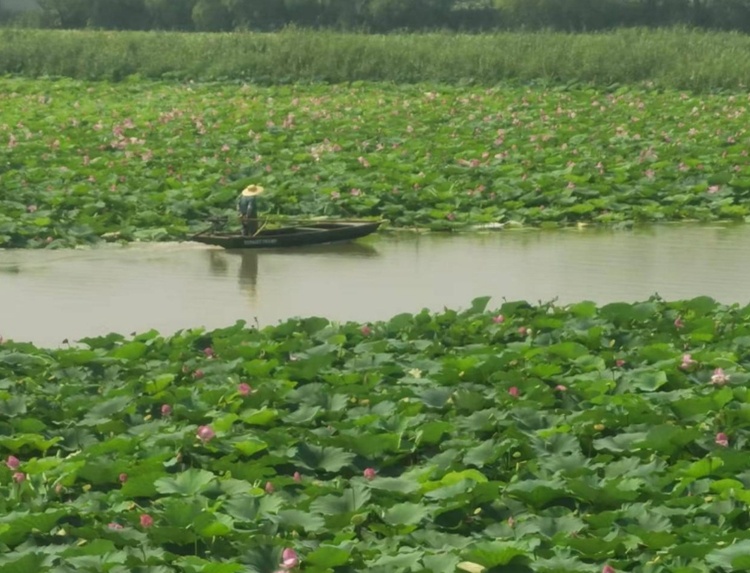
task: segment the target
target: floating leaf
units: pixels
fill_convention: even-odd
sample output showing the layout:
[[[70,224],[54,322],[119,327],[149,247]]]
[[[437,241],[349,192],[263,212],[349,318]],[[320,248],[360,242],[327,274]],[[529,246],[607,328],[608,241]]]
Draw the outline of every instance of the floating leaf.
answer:
[[[299,444],[297,447],[297,456],[302,466],[311,469],[320,469],[331,472],[336,472],[345,466],[351,463],[355,455],[340,448],[334,447],[321,447],[310,444]]]
[[[198,469],[190,469],[178,474],[176,478],[166,477],[158,479],[154,484],[156,491],[162,494],[193,495],[200,493],[208,489],[217,477],[209,471]]]
[[[715,567],[721,567],[727,570],[747,570],[750,566],[750,540],[741,540],[726,547],[713,550],[705,556],[706,562]]]
[[[431,514],[430,509],[419,504],[409,503],[401,503],[393,506],[386,511],[383,517],[384,521],[391,525],[415,525]]]
[[[345,565],[350,560],[350,550],[335,546],[322,544],[314,551],[305,556],[305,562],[327,568],[332,568]]]
[[[508,565],[514,560],[520,557],[524,557],[528,554],[525,549],[511,542],[491,541],[483,541],[472,546],[467,554],[471,562],[478,563],[487,567],[494,567],[500,565]]]
[[[290,528],[300,528],[310,532],[318,531],[324,527],[325,523],[324,519],[319,515],[298,510],[291,510],[283,510],[279,512],[278,516],[281,524]]]

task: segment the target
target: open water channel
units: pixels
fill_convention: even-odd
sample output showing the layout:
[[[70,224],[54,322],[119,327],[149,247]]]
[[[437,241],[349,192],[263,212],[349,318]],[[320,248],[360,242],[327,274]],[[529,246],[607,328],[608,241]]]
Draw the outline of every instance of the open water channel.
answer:
[[[193,243],[173,243],[67,250],[0,250],[0,336],[43,346],[59,346],[64,341],[116,332],[127,334],[155,329],[166,335],[183,328],[228,326],[240,319],[263,326],[296,316],[322,316],[335,320],[373,321],[426,308],[438,311],[444,307],[465,308],[477,296],[492,295],[491,306],[509,300],[574,302],[588,299],[597,303],[641,301],[656,293],[670,300],[706,295],[727,303],[750,303],[750,225],[726,226],[667,225],[634,230],[503,231],[470,235],[439,235],[383,234],[354,243],[282,251],[232,252]]]

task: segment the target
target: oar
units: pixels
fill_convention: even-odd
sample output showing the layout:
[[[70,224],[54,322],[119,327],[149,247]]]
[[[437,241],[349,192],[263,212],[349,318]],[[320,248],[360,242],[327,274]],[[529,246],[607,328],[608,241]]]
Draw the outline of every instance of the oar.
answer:
[[[215,220],[214,221],[211,226],[205,229],[193,234],[192,236],[196,236],[210,231],[214,231],[219,222],[227,223],[226,222],[226,218],[221,218],[220,217],[221,221]]]
[[[193,234],[192,236],[194,237],[195,236],[201,235],[214,229],[214,225],[211,225],[211,226],[203,230]]]

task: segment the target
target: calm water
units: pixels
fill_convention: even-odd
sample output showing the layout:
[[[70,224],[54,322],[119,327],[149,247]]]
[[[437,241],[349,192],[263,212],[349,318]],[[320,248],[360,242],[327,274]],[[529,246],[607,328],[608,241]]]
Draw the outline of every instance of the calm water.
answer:
[[[323,316],[336,320],[383,320],[401,312],[466,307],[475,296],[492,295],[494,304],[507,300],[547,301],[557,298],[560,303],[588,300],[599,302],[644,300],[655,293],[669,299],[708,295],[724,302],[750,302],[750,266],[745,263],[750,247],[750,225],[726,227],[667,226],[635,231],[506,231],[470,236],[381,236],[352,244],[283,251],[235,253],[192,243],[133,246],[61,251],[0,250],[0,336],[47,346],[58,346],[64,340],[117,332],[128,334],[154,328],[165,334],[196,326],[223,327],[242,319],[265,326],[293,316]]]

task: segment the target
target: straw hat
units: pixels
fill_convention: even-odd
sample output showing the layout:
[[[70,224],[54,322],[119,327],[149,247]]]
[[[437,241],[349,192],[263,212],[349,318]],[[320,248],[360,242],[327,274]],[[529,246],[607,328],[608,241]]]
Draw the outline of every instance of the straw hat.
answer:
[[[261,194],[264,190],[264,188],[258,185],[252,184],[244,188],[242,192],[242,196],[255,196]]]

